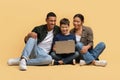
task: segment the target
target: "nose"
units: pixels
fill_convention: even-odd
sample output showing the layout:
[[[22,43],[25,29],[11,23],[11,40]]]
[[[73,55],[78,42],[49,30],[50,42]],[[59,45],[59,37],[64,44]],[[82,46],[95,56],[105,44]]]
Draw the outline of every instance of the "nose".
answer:
[[[78,22],[73,22],[74,25],[78,24],[76,23]]]

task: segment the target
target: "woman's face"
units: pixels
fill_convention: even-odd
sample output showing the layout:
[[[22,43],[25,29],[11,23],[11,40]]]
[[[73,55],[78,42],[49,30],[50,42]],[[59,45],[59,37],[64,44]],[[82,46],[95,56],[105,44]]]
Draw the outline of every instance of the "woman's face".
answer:
[[[81,27],[83,23],[79,17],[75,17],[73,20],[73,25],[75,29],[77,29]]]

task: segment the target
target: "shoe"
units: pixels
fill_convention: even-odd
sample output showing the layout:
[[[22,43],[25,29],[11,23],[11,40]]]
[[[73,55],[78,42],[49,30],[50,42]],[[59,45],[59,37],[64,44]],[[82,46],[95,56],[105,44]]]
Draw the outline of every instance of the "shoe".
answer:
[[[19,64],[19,69],[22,71],[26,71],[27,70],[26,61],[25,59],[21,59],[20,63]]]
[[[80,60],[80,66],[86,65],[86,64],[85,60]]]
[[[97,61],[97,59],[94,64],[96,66],[100,66],[105,67],[107,65],[107,61],[105,60],[101,60]]]
[[[73,65],[75,65],[76,64],[76,60],[74,58],[73,60]]]
[[[51,64],[48,65],[53,66],[55,61],[54,60],[53,58]]]
[[[10,59],[9,59],[7,63],[9,66],[18,65],[20,60],[20,58],[12,58]]]

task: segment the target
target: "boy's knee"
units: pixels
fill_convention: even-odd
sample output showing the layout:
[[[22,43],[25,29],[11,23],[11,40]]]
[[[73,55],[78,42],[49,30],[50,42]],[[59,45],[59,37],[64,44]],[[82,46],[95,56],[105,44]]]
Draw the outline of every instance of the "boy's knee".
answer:
[[[76,51],[75,54],[76,58],[77,57],[80,55],[78,51]]]

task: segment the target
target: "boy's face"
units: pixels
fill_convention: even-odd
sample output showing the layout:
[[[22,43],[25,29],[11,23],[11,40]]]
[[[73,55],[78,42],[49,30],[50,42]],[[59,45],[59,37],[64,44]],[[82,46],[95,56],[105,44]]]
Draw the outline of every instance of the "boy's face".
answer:
[[[65,24],[63,24],[60,26],[61,32],[62,34],[67,35],[69,32],[69,25]]]

